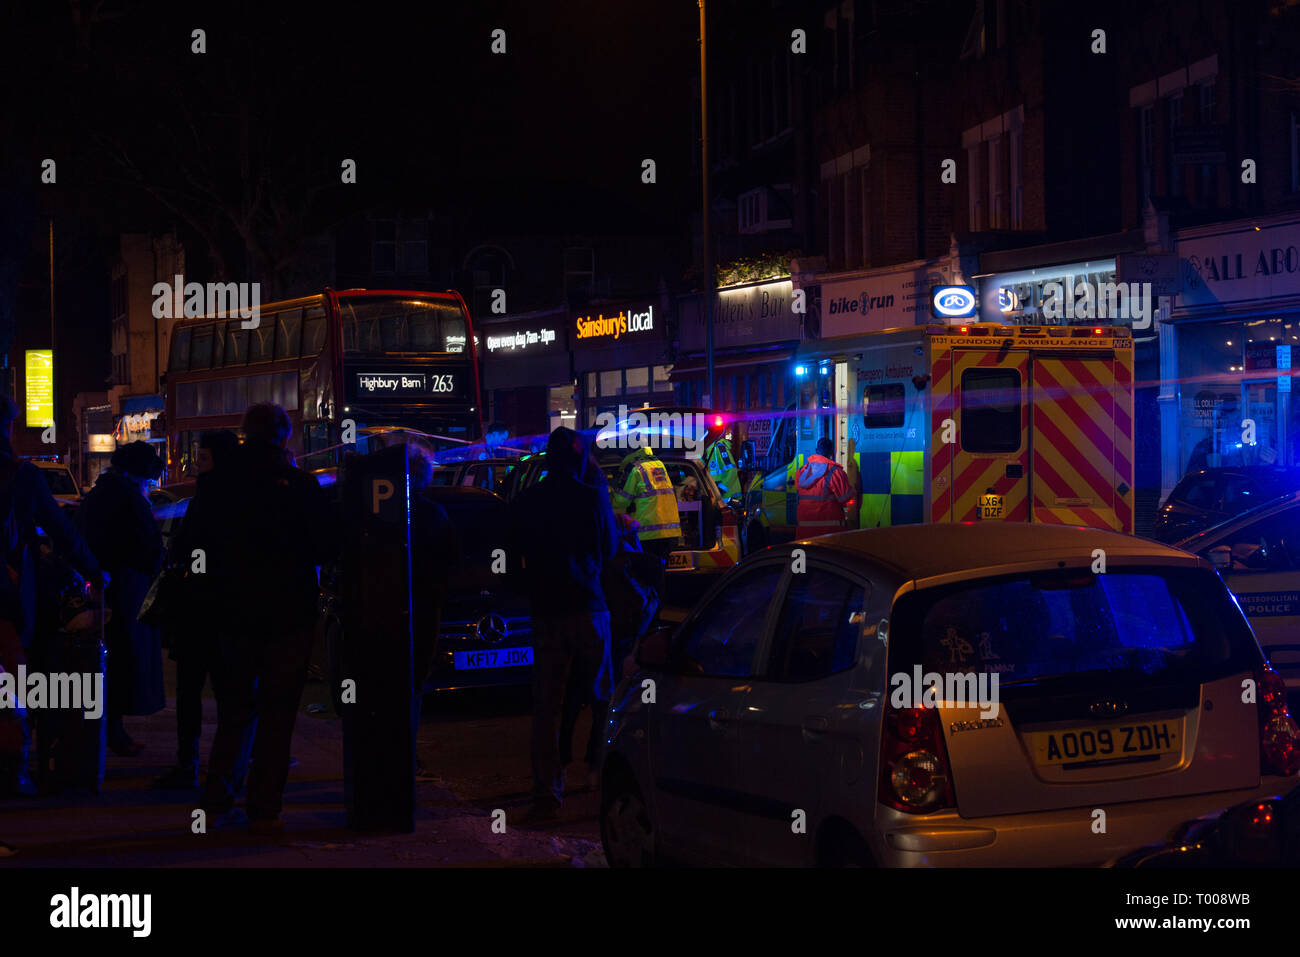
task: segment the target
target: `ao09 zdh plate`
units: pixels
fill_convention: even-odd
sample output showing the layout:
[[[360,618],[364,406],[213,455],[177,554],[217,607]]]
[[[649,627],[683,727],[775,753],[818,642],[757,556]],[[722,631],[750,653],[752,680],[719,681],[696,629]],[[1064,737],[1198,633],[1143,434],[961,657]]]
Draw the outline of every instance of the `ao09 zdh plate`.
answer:
[[[1159,721],[1151,722],[1081,728],[1034,734],[1034,753],[1038,765],[1052,765],[1111,760],[1174,753],[1180,750],[1178,722]]]

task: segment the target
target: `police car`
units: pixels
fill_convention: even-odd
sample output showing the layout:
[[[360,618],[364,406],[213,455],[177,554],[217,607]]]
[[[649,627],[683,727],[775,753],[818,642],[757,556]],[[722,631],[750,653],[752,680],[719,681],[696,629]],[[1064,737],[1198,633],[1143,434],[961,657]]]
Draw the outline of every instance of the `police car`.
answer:
[[[1179,542],[1177,546],[1208,559],[1217,569],[1243,609],[1272,664],[1293,692],[1300,689],[1300,612],[1300,492],[1294,492],[1275,499]]]

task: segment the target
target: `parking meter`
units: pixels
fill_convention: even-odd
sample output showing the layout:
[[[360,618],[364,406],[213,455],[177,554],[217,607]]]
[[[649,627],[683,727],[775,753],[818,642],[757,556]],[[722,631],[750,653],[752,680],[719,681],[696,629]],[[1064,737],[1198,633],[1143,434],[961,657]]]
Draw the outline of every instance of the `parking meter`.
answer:
[[[403,443],[363,456],[350,456],[344,465],[343,500],[344,545],[341,580],[342,659],[345,803],[349,828],[411,833],[415,828],[415,731],[411,721],[413,688],[411,590],[410,493],[408,447]]]

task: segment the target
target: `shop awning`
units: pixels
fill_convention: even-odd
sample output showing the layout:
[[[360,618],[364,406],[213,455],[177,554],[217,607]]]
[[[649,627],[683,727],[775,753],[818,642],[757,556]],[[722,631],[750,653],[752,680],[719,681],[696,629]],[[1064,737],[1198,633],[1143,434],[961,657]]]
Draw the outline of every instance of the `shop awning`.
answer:
[[[728,375],[740,374],[741,370],[754,369],[763,366],[788,362],[793,356],[793,350],[782,350],[765,353],[753,354],[742,357],[716,359],[714,365],[715,373],[725,369]],[[676,382],[707,375],[707,362],[693,357],[687,360],[687,364],[675,364],[669,375],[670,381]]]

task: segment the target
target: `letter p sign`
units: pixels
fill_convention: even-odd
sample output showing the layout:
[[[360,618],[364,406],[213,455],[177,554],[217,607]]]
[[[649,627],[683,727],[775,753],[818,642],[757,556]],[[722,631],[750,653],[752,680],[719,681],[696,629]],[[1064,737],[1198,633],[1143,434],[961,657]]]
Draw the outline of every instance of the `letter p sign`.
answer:
[[[372,481],[372,513],[378,516],[380,508],[380,503],[392,497],[395,489],[393,483],[386,479],[379,478]]]

